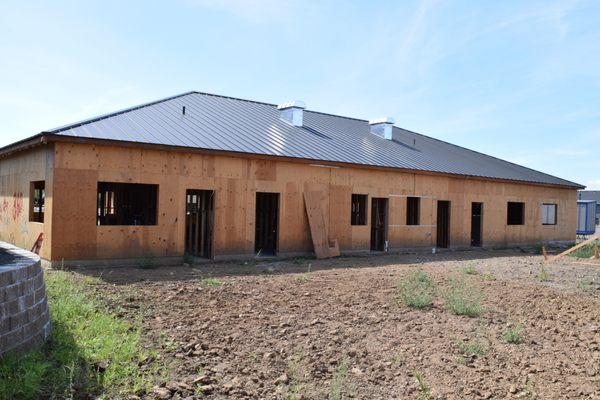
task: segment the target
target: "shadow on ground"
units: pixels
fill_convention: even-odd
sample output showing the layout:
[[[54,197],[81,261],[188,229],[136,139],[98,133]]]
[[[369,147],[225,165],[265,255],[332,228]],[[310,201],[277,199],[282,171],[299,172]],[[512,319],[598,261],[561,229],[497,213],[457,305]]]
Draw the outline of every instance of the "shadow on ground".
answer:
[[[150,268],[140,266],[123,267],[84,267],[73,269],[79,274],[99,278],[108,283],[122,285],[144,281],[183,281],[207,277],[245,276],[250,275],[300,273],[313,271],[372,267],[381,267],[391,265],[406,265],[442,261],[463,261],[468,262],[492,258],[521,256],[538,254],[534,249],[489,250],[479,249],[461,251],[444,251],[433,254],[428,253],[374,254],[339,257],[334,259],[318,260],[313,258],[273,259],[258,259],[242,261],[205,263],[191,266],[155,266]]]

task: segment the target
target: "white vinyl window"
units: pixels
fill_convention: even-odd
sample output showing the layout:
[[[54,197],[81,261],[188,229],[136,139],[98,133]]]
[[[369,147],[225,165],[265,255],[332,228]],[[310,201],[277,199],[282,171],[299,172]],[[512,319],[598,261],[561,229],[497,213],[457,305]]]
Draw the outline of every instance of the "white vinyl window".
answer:
[[[543,204],[542,205],[542,224],[545,225],[556,225],[557,215],[556,217],[557,211],[557,205],[555,204],[549,204],[545,203]]]

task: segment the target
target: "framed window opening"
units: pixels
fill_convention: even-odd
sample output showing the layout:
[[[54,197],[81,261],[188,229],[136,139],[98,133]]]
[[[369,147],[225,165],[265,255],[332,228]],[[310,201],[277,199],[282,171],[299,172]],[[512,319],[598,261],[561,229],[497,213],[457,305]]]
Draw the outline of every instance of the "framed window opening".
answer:
[[[352,194],[351,211],[351,225],[367,225],[366,211],[367,207],[368,195],[360,194]]]
[[[524,225],[525,207],[525,203],[521,202],[507,202],[507,225]]]
[[[420,225],[420,197],[407,197],[406,221],[406,225]]]
[[[542,214],[542,224],[545,225],[556,225],[557,223],[557,204],[551,203],[543,203],[541,208]]]
[[[128,225],[130,226],[157,225],[158,203],[158,185],[149,184],[106,182],[98,182],[97,191],[97,225]]]
[[[42,223],[44,222],[45,206],[45,181],[36,181],[30,183],[30,206],[29,221]]]

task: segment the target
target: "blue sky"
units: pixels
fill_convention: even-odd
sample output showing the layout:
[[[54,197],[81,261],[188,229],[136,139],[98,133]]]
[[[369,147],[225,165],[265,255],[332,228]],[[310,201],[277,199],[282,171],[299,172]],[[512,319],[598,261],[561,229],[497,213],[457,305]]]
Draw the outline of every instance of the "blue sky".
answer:
[[[195,90],[277,103],[295,99],[305,100],[309,109],[367,119],[384,116],[394,116],[397,125],[588,185],[592,189],[600,189],[600,1],[424,1],[356,2],[264,0],[98,1],[1,1],[0,8],[0,146],[67,123],[190,90]]]

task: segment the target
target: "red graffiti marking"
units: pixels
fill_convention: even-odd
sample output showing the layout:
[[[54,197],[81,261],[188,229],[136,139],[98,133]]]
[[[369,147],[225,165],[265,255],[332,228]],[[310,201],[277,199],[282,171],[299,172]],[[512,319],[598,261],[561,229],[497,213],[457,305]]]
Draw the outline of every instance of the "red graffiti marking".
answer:
[[[12,215],[13,221],[15,221],[19,218],[23,211],[23,194],[24,193],[20,192],[14,194],[13,207],[13,211]]]

